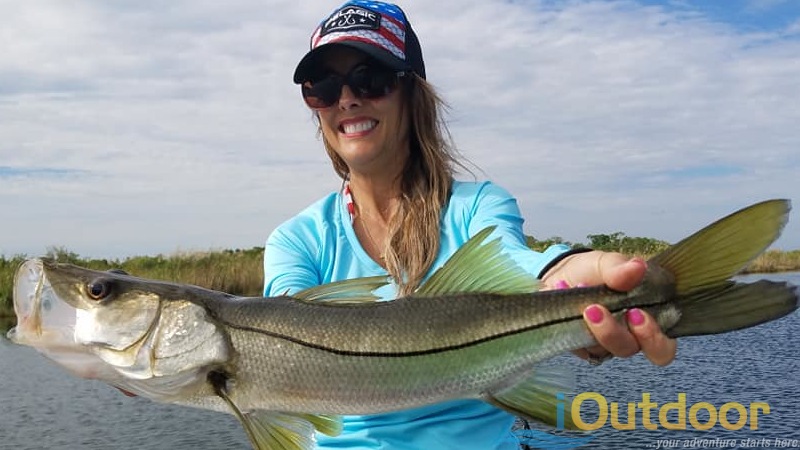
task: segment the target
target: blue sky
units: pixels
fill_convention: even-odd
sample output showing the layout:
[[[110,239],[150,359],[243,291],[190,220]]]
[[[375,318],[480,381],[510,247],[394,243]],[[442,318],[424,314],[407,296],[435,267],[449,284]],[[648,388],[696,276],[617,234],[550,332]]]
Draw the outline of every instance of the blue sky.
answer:
[[[677,1],[543,0],[488,0],[465,9],[461,0],[412,0],[402,3],[422,43],[428,77],[451,106],[449,125],[461,153],[478,167],[477,178],[490,178],[517,196],[530,235],[585,242],[587,234],[622,232],[674,241],[739,208],[770,197],[793,198],[800,192],[800,88],[800,2],[792,0]],[[258,246],[279,223],[339,186],[291,75],[313,28],[338,2],[312,0],[298,6],[289,0],[192,0],[124,2],[42,0],[0,3],[0,244],[0,254],[42,255],[49,246],[62,246],[87,257],[110,257]],[[800,249],[800,219],[793,219],[776,248]]]
[[[639,4],[664,7],[678,11],[694,12],[710,20],[733,26],[739,32],[769,32],[784,29],[795,23],[800,15],[800,2],[793,0],[701,0],[697,1],[683,0],[662,1],[652,0],[638,0]]]

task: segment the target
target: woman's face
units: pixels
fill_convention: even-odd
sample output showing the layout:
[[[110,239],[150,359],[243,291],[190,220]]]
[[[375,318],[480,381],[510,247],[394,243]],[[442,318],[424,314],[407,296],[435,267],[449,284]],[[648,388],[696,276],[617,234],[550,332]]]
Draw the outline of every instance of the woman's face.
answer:
[[[361,98],[357,97],[349,86],[343,85],[340,99],[328,108],[317,109],[324,137],[337,154],[345,161],[351,173],[384,173],[388,170],[402,170],[409,153],[408,134],[408,122],[403,112],[402,97],[402,83],[398,83],[397,88],[388,94],[375,99]],[[323,64],[325,69],[341,76],[348,74],[353,67],[366,61],[366,55],[356,50],[344,47],[334,47],[323,56]]]

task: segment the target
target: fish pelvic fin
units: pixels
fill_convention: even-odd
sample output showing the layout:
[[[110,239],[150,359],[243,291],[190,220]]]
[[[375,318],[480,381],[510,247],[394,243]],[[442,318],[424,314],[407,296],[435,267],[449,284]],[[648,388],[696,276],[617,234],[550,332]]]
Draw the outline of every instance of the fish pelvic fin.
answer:
[[[729,278],[736,274],[761,253],[778,238],[787,221],[791,206],[788,200],[777,199],[765,201],[742,209],[711,224],[663,251],[648,261],[666,270],[674,277],[676,295],[684,295],[696,290],[723,286]]]
[[[507,389],[485,395],[482,399],[500,409],[528,420],[534,420],[550,426],[573,430],[578,430],[567,405],[572,404],[565,399],[575,390],[574,374],[570,369],[563,367],[537,367],[529,376],[522,381]],[[564,407],[559,415],[559,403]]]
[[[490,225],[479,232],[465,243],[414,293],[414,297],[432,297],[446,294],[488,292],[499,294],[529,293],[537,291],[539,284],[537,278],[520,267],[509,255],[502,253],[502,246],[499,237],[483,244],[496,227]]]
[[[259,410],[242,412],[228,394],[228,375],[222,372],[214,371],[209,374],[208,379],[217,395],[230,407],[232,412],[241,423],[249,440],[255,450],[313,450],[316,443],[314,432],[316,430],[331,436],[338,435],[342,430],[342,416],[330,415],[301,414]]]
[[[723,333],[753,326],[783,317],[798,308],[797,287],[783,282],[762,280],[752,283],[742,283],[728,282],[720,287],[698,291],[678,298],[675,305],[680,314],[680,319],[675,326],[666,330],[665,334],[673,338],[687,336]],[[658,313],[650,312],[657,317]]]

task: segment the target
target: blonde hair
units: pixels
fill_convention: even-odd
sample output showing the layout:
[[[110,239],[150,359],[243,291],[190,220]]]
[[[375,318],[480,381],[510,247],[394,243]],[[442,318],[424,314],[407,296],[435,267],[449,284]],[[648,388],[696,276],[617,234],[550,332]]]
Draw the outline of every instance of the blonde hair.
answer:
[[[430,84],[415,74],[411,74],[403,87],[403,108],[409,112],[409,140],[410,152],[401,175],[401,196],[399,204],[388,225],[388,241],[383,256],[387,271],[399,287],[398,296],[407,296],[417,289],[438,255],[440,240],[440,223],[443,209],[447,206],[456,166],[470,172],[455,156],[459,156],[443,118],[446,106]],[[337,174],[345,181],[350,171],[345,162],[323,136],[323,142]]]

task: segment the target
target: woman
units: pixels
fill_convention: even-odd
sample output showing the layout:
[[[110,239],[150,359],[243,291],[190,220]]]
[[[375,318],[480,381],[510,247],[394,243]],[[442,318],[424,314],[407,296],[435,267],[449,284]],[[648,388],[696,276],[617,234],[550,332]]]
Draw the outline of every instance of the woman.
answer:
[[[541,254],[527,249],[517,202],[505,190],[491,183],[457,182],[452,179],[456,167],[460,167],[440,116],[442,103],[427,80],[419,42],[403,11],[394,5],[370,1],[355,1],[344,4],[319,25],[312,36],[310,52],[300,61],[293,80],[301,86],[304,100],[316,116],[325,147],[337,174],[343,179],[343,191],[330,194],[277,228],[268,238],[265,254],[265,296],[274,296],[329,282],[357,277],[389,274],[396,283],[380,292],[386,299],[411,293],[462,244],[486,226],[494,224],[506,250],[522,267],[541,278],[545,288],[604,283],[617,290],[629,290],[639,282],[645,270],[645,261],[597,251],[574,252],[563,246],[553,246]],[[375,449],[518,449],[508,438],[514,417],[481,401],[455,401],[422,408],[378,415],[345,417],[344,433],[336,438],[319,436],[319,448]],[[616,322],[602,306],[592,305],[583,313],[600,346],[575,352],[592,363],[611,356],[627,357],[641,350],[654,364],[668,364],[675,355],[676,342],[665,337],[647,314],[638,310],[629,311],[626,324]]]

